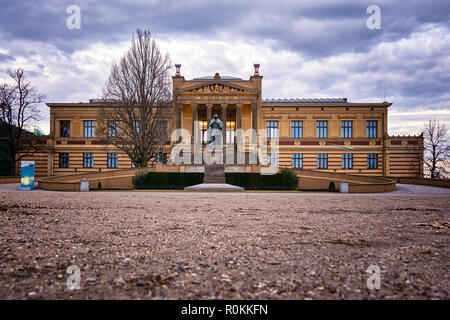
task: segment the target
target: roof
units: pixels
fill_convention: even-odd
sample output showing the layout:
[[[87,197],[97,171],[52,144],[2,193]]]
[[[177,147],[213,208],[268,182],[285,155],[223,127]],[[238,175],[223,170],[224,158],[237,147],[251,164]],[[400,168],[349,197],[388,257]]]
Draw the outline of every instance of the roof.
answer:
[[[202,77],[194,78],[190,81],[211,81],[215,79],[215,77],[213,76],[204,76]],[[242,79],[241,78],[226,76],[220,76],[220,80],[225,81],[242,81]]]
[[[348,103],[347,98],[299,98],[281,99],[277,98],[273,99],[274,98],[270,99],[263,99],[262,103]]]

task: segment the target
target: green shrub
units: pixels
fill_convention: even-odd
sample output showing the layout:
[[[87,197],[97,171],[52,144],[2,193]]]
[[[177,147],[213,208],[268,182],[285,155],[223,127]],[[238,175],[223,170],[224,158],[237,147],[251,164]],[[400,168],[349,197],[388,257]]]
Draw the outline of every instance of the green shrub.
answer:
[[[279,173],[272,175],[262,175],[259,173],[226,173],[226,182],[230,184],[239,186],[249,190],[296,190],[298,183],[298,178],[293,170],[286,169],[282,169]]]
[[[133,180],[133,184],[136,189],[183,189],[188,186],[199,184],[203,182],[203,173],[199,173],[157,172],[137,172]]]

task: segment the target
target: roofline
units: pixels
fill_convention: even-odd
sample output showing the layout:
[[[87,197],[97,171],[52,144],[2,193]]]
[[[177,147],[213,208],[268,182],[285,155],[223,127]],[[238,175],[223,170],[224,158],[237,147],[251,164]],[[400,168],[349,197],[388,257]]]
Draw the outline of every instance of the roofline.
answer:
[[[347,102],[338,103],[316,102],[307,103],[297,102],[262,102],[263,107],[264,106],[285,106],[298,107],[296,106],[309,107],[325,106],[330,107],[359,107],[357,106],[366,107],[372,107],[376,106],[381,107],[389,107],[393,104],[389,102],[375,103],[361,103],[353,102],[351,103]]]
[[[356,103],[358,102],[350,103],[337,103],[315,102],[310,103],[292,102],[262,102],[262,106],[277,106],[281,107],[285,106],[292,107],[316,107],[320,106],[335,107],[389,107],[393,104],[389,102],[375,103]],[[103,107],[112,106],[115,104],[109,103],[88,103],[81,102],[77,103],[45,103],[49,107]]]

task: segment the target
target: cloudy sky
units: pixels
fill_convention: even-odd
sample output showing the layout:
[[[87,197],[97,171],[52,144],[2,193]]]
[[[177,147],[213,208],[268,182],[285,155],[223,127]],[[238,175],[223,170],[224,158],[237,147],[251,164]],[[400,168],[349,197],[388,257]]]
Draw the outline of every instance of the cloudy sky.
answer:
[[[348,97],[351,102],[382,102],[385,98],[394,104],[390,109],[389,134],[419,134],[425,120],[432,118],[443,120],[450,124],[450,1],[446,0],[357,0],[292,0],[230,0],[224,1],[202,0],[118,0],[114,1],[14,0],[2,0],[0,14],[0,82],[7,81],[5,70],[21,66],[39,91],[46,94],[49,102],[86,102],[91,98],[99,98],[113,60],[118,60],[130,44],[131,35],[137,28],[150,29],[162,49],[170,54],[172,62],[182,64],[182,73],[187,79],[216,73],[247,78],[253,73],[253,63],[260,62],[263,79],[263,98],[293,98]],[[66,22],[70,15],[66,9],[71,5],[77,5],[81,11],[81,29],[67,29]],[[381,10],[381,29],[368,29],[366,20],[372,15],[366,11],[370,5],[377,5]],[[43,119],[39,125],[48,133],[48,108],[43,107]]]

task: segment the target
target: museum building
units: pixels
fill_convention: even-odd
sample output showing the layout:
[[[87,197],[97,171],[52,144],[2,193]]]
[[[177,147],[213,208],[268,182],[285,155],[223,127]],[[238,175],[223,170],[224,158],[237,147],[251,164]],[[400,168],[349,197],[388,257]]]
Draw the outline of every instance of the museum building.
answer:
[[[224,124],[223,142],[229,145],[236,144],[236,130],[263,129],[268,141],[277,137],[279,144],[278,153],[267,153],[267,162],[281,168],[291,168],[376,176],[409,177],[423,176],[423,136],[388,136],[388,109],[392,103],[386,102],[361,103],[351,102],[346,98],[292,99],[262,99],[262,77],[259,73],[259,64],[254,64],[254,74],[247,80],[218,74],[186,80],[181,73],[181,65],[176,65],[176,72],[173,78],[173,91],[172,110],[165,124],[168,131],[183,128],[193,133],[197,121],[203,146],[206,144],[208,122],[216,113]],[[132,164],[128,156],[96,135],[99,123],[108,119],[98,119],[101,108],[107,107],[108,103],[100,99],[92,99],[87,103],[46,103],[50,110],[50,132],[46,144],[46,151],[32,157],[36,162],[36,175],[40,176],[69,174],[79,172],[94,172],[131,168]],[[176,141],[167,141],[165,148],[157,157],[158,167],[167,166],[178,171],[189,171],[187,166],[174,166],[170,158],[170,153]],[[248,172],[251,164],[241,166],[243,172]],[[234,171],[240,171],[238,166],[234,165]],[[263,165],[259,163],[252,166]]]

